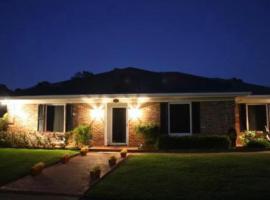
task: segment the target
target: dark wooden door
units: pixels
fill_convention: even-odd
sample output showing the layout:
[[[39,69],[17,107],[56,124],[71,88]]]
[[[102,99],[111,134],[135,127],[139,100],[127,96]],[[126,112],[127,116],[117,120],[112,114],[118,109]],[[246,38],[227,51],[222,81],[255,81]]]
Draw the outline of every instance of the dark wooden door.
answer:
[[[113,108],[112,117],[112,142],[115,143],[126,143],[126,108]]]

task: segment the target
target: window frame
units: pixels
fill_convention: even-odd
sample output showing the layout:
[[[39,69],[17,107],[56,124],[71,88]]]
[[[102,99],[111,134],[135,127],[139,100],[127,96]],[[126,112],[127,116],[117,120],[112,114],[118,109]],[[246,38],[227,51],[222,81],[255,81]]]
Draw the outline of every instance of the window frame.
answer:
[[[193,132],[192,127],[192,102],[190,101],[187,102],[185,101],[181,102],[168,102],[168,135],[171,136],[183,136],[192,135]],[[185,105],[189,105],[189,118],[190,118],[189,120],[190,132],[176,133],[172,133],[170,129],[171,128],[170,125],[171,125],[170,120],[170,105],[179,105],[177,104]]]
[[[50,132],[52,133],[56,131],[48,131],[47,128],[47,107],[50,106],[62,106],[64,107],[63,111],[64,109],[63,124],[63,131],[58,133],[65,133],[66,131],[66,104],[64,103],[60,104],[52,103],[48,104],[44,103],[46,104],[40,104],[36,105],[39,107],[39,105],[43,105],[45,106],[45,110],[44,114],[45,112],[44,121],[44,126],[45,130],[42,132]],[[37,131],[40,131],[38,130],[39,128],[39,113],[38,115],[38,120],[37,127]],[[36,111],[39,112],[39,111],[40,110]]]
[[[249,126],[249,106],[262,106],[264,105],[266,109],[265,108],[266,112],[266,126],[269,127],[269,116],[268,112],[269,113],[268,111],[269,107],[268,109],[268,104],[264,104],[252,103],[248,103],[250,104],[246,104],[246,127],[247,131],[250,131]],[[254,130],[258,132],[262,132],[265,130]]]

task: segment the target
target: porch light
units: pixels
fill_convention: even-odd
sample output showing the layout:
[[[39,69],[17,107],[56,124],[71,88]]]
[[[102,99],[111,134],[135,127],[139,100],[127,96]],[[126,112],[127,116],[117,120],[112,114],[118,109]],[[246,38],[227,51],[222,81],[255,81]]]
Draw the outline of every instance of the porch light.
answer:
[[[135,108],[130,108],[128,114],[129,114],[129,118],[132,120],[136,120],[140,118],[142,114],[141,110],[137,107],[133,107]]]
[[[11,101],[4,99],[6,100],[1,100],[0,103],[0,105],[5,106],[6,106],[11,103],[9,102]]]
[[[23,121],[27,121],[28,117],[28,115],[25,111],[24,105],[26,105],[23,102],[19,101],[3,100],[1,101],[1,105],[3,105],[7,106],[9,119],[10,124],[11,122],[12,124],[15,117]]]
[[[90,115],[91,113],[91,117],[95,120],[102,120],[104,116],[104,111],[102,107],[96,107],[92,109]]]

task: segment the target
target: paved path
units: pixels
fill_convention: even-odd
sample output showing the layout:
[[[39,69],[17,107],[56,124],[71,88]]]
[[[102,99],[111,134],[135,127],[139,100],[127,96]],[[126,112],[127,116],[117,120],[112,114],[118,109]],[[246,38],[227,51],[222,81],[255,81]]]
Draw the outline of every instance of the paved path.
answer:
[[[49,195],[43,195],[37,194],[39,195],[33,194],[23,194],[5,193],[0,193],[0,199],[3,200],[38,200],[36,199],[41,200],[78,200],[78,197],[63,196]]]
[[[89,170],[98,164],[100,166],[102,171],[102,175],[110,170],[110,168],[108,165],[108,160],[110,156],[115,155],[119,159],[119,153],[113,153],[91,152],[84,156],[77,156],[73,158],[66,164],[57,164],[53,166],[47,168],[39,175],[34,177],[30,175],[1,187],[1,190],[20,192],[26,192],[41,193],[49,195],[50,194],[58,194],[74,196],[81,196],[89,187]],[[2,195],[4,195],[0,193],[0,200]]]

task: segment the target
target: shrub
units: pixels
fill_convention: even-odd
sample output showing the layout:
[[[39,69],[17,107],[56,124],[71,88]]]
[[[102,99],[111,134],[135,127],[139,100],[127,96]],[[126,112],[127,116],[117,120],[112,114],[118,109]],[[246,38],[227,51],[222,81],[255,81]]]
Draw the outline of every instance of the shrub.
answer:
[[[171,149],[175,150],[180,149],[229,149],[231,145],[231,143],[229,137],[225,135],[204,135],[200,136],[188,136],[176,137],[164,136],[160,138],[159,144],[159,148],[162,149]]]
[[[234,128],[230,128],[228,131],[228,137],[230,138],[231,144],[232,147],[236,147],[237,134],[235,129]]]
[[[244,145],[244,147],[251,148],[265,148],[270,147],[270,142],[266,139],[266,135],[261,133],[256,133],[256,131],[246,131],[242,136],[241,134],[240,138]]]
[[[6,114],[8,113],[4,114],[4,116],[0,118],[0,131],[6,131],[8,127],[8,114]]]
[[[21,132],[4,131],[0,131],[0,146],[5,147],[18,147],[22,148],[26,147],[37,148],[54,148],[55,146],[55,141],[59,140],[57,134],[51,133],[28,132],[21,131]]]
[[[245,145],[255,138],[256,136],[256,132],[254,131],[246,131],[245,133],[240,136],[240,139],[243,143]]]
[[[156,146],[158,141],[159,135],[159,126],[153,123],[148,123],[144,124],[139,124],[139,125],[135,127],[136,133],[142,135],[142,136],[144,140],[144,146],[147,147],[151,147]]]
[[[270,146],[270,142],[265,139],[261,138],[257,138],[259,139],[254,139],[249,141],[246,145],[247,148],[269,148]]]
[[[92,140],[91,126],[87,125],[80,125],[73,130],[74,136],[74,137],[76,144],[77,147],[81,147],[87,145],[89,145],[91,138]]]

